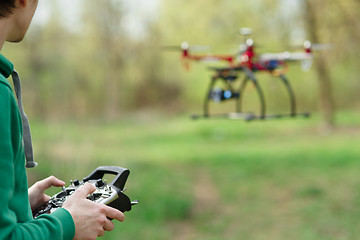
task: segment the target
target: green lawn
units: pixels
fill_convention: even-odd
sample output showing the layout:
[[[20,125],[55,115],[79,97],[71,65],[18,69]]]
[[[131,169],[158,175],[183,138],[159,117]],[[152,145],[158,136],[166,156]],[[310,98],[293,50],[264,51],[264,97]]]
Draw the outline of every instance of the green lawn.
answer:
[[[156,117],[128,118],[116,123],[95,122],[64,122],[52,123],[36,122],[32,123],[32,129],[35,152],[39,167],[29,171],[29,183],[52,174],[66,181],[77,178],[82,178],[99,165],[115,165],[129,168],[131,173],[127,183],[127,194],[133,199],[137,199],[141,202],[126,214],[125,223],[117,223],[114,231],[105,235],[104,239],[191,240],[239,239],[254,240],[321,240],[358,239],[360,230],[360,113],[342,113],[337,116],[338,128],[331,132],[325,132],[321,130],[319,117],[315,115],[309,119],[300,118],[250,122],[235,120],[190,120],[187,116],[174,118]],[[49,194],[55,193],[59,189],[52,189]]]

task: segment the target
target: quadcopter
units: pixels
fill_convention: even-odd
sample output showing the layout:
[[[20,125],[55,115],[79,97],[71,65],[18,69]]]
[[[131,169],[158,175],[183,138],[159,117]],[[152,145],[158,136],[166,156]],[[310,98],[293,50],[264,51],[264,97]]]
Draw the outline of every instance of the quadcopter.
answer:
[[[240,34],[245,38],[237,54],[232,55],[198,54],[192,53],[191,47],[187,42],[183,42],[180,47],[168,47],[166,48],[181,50],[181,60],[185,68],[188,69],[190,61],[214,61],[227,63],[225,67],[208,67],[213,73],[210,81],[203,105],[203,114],[195,115],[191,116],[195,119],[202,117],[206,118],[213,117],[226,117],[232,119],[243,119],[247,120],[264,119],[287,117],[295,117],[300,116],[309,117],[311,114],[306,112],[302,113],[297,112],[295,95],[290,83],[285,75],[288,70],[288,63],[293,62],[300,61],[304,70],[310,69],[313,58],[313,51],[314,45],[309,41],[304,41],[303,52],[292,52],[268,53],[257,55],[254,42],[249,36],[251,35],[251,29],[247,28],[240,28]],[[257,72],[265,72],[280,79],[284,86],[289,97],[290,107],[289,112],[282,114],[267,114],[266,103],[263,91],[256,76]],[[259,103],[259,109],[256,114],[251,112],[243,112],[243,97],[246,87],[249,82],[254,86]],[[219,113],[212,112],[211,105],[212,102],[218,103],[235,101],[235,112]],[[222,87],[215,87],[220,82],[222,82]]]

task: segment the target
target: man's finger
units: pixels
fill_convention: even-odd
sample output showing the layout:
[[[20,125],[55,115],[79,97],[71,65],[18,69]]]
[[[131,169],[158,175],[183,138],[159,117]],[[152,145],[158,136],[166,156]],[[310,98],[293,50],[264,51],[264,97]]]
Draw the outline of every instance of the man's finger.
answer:
[[[105,235],[105,230],[103,229],[99,232],[98,237],[101,237]]]
[[[96,189],[96,187],[89,183],[85,183],[85,184],[78,188],[72,195],[72,196],[76,195],[74,196],[81,198],[86,198],[88,194],[89,194],[95,191]]]
[[[112,221],[108,220],[107,220],[104,225],[103,227],[105,231],[112,231],[114,228],[114,223]]]
[[[126,219],[125,218],[124,214],[120,211],[114,208],[107,206],[105,206],[106,210],[106,216],[111,219],[115,219],[121,222],[122,222]]]
[[[44,190],[49,188],[53,186],[58,187],[66,185],[64,184],[66,183],[53,176],[51,176],[42,180],[37,183],[40,188]]]
[[[44,202],[46,202],[50,201],[51,197],[47,195],[45,195],[44,198]]]

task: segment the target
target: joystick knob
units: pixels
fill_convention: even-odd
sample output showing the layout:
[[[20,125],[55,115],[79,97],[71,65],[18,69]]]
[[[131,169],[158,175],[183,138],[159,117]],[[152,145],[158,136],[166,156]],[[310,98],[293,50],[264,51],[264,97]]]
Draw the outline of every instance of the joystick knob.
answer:
[[[105,183],[101,180],[103,179],[98,179],[95,184],[95,186],[99,188],[105,185]]]
[[[74,186],[79,186],[80,183],[78,179],[77,179],[73,181]]]

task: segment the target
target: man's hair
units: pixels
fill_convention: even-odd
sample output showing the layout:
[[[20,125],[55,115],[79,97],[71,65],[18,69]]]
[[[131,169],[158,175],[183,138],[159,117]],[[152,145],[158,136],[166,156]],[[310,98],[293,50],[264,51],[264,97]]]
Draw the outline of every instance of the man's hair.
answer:
[[[12,13],[16,6],[15,5],[15,0],[0,0],[0,18],[6,17]]]

